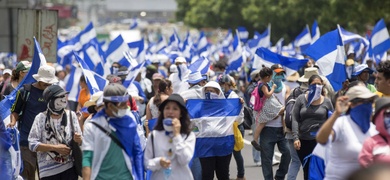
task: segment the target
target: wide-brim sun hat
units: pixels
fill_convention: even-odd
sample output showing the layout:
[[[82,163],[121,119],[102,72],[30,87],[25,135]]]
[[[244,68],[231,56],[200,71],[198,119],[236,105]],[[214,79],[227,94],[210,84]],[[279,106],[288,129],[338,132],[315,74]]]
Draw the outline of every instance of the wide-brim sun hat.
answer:
[[[368,88],[362,85],[358,85],[354,86],[349,89],[348,90],[345,95],[348,96],[349,100],[350,101],[351,101],[357,98],[362,99],[368,99],[377,97],[377,95],[376,94],[371,92]]]
[[[299,78],[299,74],[300,73],[296,72],[291,75],[287,77],[286,78],[287,81],[293,82],[297,81],[300,77]]]
[[[100,91],[95,93],[91,96],[90,100],[89,100],[84,103],[84,107],[90,107],[88,106],[98,105],[98,101],[101,99],[102,102],[103,93],[104,92]]]
[[[314,67],[309,67],[311,68],[306,68],[303,76],[302,76],[297,80],[300,82],[304,82],[302,83],[308,82],[309,78],[313,75],[319,75],[318,70],[318,69]]]
[[[205,79],[201,74],[199,71],[195,71],[197,72],[194,72],[190,74],[189,74],[187,82],[191,84],[196,84],[203,80],[205,80]]]
[[[58,80],[56,76],[55,75],[55,68],[51,66],[47,65],[44,65],[39,68],[38,73],[33,75],[33,78],[39,82],[39,81],[42,82],[49,84],[53,84],[58,82]]]
[[[172,101],[177,103],[179,106],[187,111],[185,102],[183,98],[178,94],[172,94],[164,101],[163,101],[159,107],[159,111],[162,112],[163,112],[164,108],[168,102],[172,102]]]

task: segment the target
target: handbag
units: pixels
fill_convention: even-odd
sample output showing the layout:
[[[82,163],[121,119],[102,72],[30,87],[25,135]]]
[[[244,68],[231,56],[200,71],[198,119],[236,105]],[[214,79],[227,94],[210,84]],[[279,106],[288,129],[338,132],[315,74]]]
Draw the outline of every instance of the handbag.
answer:
[[[234,151],[239,151],[244,148],[244,141],[241,133],[238,127],[238,123],[236,122],[234,122],[233,125],[233,130],[235,142],[234,147]]]
[[[283,107],[282,103],[273,95],[266,99],[266,100],[264,103],[263,107],[256,120],[260,123],[266,123],[270,121],[275,119],[279,114],[280,111]]]
[[[75,132],[75,130],[72,117],[72,113],[73,112],[69,111],[70,115],[70,119],[71,129],[72,138],[70,142],[70,147],[72,151],[72,156],[74,160],[74,165],[76,173],[78,176],[82,177],[82,152],[80,147],[78,143],[74,141],[73,137]]]

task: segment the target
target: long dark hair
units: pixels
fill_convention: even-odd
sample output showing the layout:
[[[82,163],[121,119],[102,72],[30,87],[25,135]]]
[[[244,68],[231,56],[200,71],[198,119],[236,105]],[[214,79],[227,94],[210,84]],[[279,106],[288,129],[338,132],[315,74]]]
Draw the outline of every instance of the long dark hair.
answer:
[[[13,71],[12,69],[12,73],[11,80],[14,81],[19,81],[20,76],[20,72],[22,71],[16,71],[16,69],[14,69]]]
[[[171,81],[166,79],[162,79],[159,83],[159,86],[158,91],[154,97],[153,103],[158,107],[160,106],[162,102],[161,98],[161,94],[163,94],[166,90],[172,86],[172,85]]]
[[[180,104],[175,101],[171,101],[171,102],[175,102],[180,108],[181,117],[180,118],[181,128],[180,133],[183,134],[189,135],[192,130],[191,128],[191,124],[190,117],[186,108],[187,107],[182,107]],[[154,129],[155,130],[160,130],[158,131],[164,130],[163,124],[164,114],[163,115],[164,106],[161,113],[160,111],[160,113],[155,126]]]

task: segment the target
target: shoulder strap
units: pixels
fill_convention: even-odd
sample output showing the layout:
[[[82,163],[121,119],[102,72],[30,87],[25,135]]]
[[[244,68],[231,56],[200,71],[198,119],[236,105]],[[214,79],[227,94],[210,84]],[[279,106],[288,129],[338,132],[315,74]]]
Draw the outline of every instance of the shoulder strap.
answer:
[[[97,123],[93,121],[89,121],[97,127],[103,132],[111,138],[114,143],[115,143],[124,150],[125,150],[124,146],[121,143],[118,138],[113,135],[112,134],[112,133],[108,131]]]
[[[69,110],[68,112],[69,112],[70,121],[71,129],[71,134],[73,135],[75,132],[75,130],[72,117],[72,111]]]
[[[154,132],[153,130],[151,133],[152,150],[153,154],[153,158],[155,158],[154,144],[154,134],[153,136]]]
[[[23,119],[21,118],[23,115],[26,107],[27,101],[28,101],[31,89],[31,86],[33,85],[29,84],[23,84],[23,87],[20,89],[22,93],[22,98],[21,96],[23,103],[21,109],[21,111],[19,119],[19,120]]]

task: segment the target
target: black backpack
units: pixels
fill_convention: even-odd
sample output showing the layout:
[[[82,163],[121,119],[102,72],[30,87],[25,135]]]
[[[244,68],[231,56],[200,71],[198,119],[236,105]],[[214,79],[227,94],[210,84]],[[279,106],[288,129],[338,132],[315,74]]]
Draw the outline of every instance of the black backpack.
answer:
[[[298,87],[293,90],[293,91],[288,97],[285,104],[285,112],[286,112],[284,120],[287,128],[292,129],[292,113],[295,102],[297,97],[305,92],[306,91],[304,91]]]

